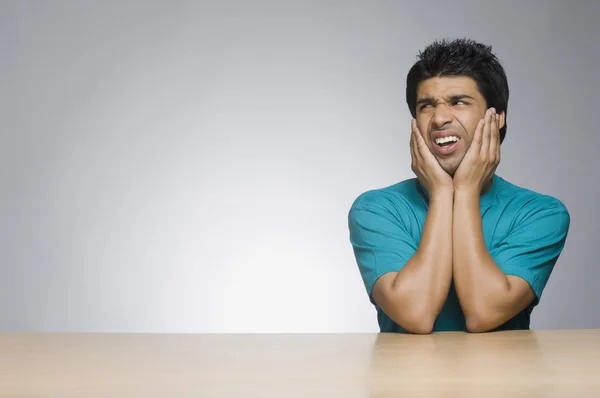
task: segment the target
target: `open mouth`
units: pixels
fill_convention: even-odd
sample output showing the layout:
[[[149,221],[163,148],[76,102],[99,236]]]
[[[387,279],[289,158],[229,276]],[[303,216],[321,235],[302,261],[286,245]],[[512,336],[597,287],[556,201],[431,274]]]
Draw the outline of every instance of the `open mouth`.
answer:
[[[454,136],[447,136],[449,137],[438,138],[435,140],[435,144],[434,146],[438,153],[442,155],[447,155],[453,153],[457,148],[461,138]]]

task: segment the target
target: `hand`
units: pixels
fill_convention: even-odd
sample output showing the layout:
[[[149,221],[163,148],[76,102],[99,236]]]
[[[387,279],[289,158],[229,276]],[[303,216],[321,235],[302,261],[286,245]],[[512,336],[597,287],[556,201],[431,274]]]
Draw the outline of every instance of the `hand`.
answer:
[[[426,144],[424,139],[416,124],[416,122],[413,118],[411,125],[412,129],[410,144],[412,162],[411,167],[421,183],[429,193],[430,197],[443,190],[453,191],[453,181],[451,176],[443,169]]]
[[[467,191],[480,194],[485,184],[493,175],[500,161],[499,117],[493,107],[486,111],[485,117],[478,124],[470,147],[456,171],[453,179],[455,191]]]

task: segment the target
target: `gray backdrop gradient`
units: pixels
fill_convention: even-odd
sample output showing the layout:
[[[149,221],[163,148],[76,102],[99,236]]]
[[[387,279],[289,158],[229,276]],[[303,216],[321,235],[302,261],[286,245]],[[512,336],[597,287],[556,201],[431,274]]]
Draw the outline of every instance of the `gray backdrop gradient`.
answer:
[[[375,310],[368,301],[348,239],[347,212],[357,194],[412,177],[408,144],[410,115],[404,102],[405,77],[419,50],[436,38],[469,37],[491,44],[507,70],[511,92],[507,133],[498,174],[516,184],[560,198],[571,212],[571,229],[566,246],[533,317],[533,328],[600,327],[600,267],[597,261],[599,228],[598,105],[600,58],[600,1],[452,1],[361,1],[0,1],[0,331],[194,332],[377,332]]]

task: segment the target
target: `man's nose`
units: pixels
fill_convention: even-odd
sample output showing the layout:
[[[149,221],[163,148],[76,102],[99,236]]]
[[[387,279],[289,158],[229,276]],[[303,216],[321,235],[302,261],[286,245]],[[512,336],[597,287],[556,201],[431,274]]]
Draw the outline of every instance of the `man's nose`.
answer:
[[[440,104],[435,109],[433,117],[432,122],[436,128],[440,128],[452,122],[452,114],[446,105]]]

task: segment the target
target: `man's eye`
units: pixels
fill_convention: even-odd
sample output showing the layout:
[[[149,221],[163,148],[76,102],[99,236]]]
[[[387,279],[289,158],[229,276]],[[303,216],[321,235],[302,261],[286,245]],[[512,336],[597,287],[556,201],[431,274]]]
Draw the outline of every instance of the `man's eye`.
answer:
[[[458,105],[466,105],[466,102],[462,101],[457,101],[453,104]]]

